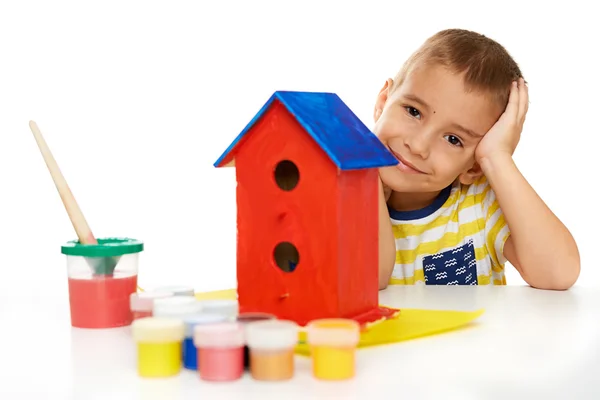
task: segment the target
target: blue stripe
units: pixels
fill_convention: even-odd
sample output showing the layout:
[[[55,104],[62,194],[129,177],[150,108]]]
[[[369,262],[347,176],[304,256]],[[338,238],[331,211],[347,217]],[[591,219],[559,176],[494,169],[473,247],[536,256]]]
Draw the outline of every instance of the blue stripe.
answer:
[[[403,221],[414,220],[424,218],[432,214],[439,209],[440,209],[450,196],[452,184],[441,191],[435,199],[431,204],[423,208],[415,210],[407,211],[399,211],[392,208],[388,205],[388,210],[391,218],[398,221]]]

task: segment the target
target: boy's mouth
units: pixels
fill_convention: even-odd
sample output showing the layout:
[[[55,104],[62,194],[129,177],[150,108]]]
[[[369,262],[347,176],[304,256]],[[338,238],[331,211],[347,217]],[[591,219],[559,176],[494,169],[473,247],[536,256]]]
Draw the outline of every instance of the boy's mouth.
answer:
[[[396,157],[399,162],[397,166],[397,168],[404,172],[412,173],[425,174],[425,173],[403,158],[403,157],[388,146],[388,148],[392,154]]]

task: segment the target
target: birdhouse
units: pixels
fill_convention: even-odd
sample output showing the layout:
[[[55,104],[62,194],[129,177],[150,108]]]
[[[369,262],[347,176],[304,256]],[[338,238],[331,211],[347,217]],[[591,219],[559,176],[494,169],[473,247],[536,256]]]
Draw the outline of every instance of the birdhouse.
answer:
[[[376,321],[397,311],[378,306],[378,168],[398,164],[397,160],[335,93],[276,91],[215,163],[215,167],[235,166],[237,186],[237,289],[240,312],[267,312],[303,325],[314,319],[336,317],[350,318],[363,322]]]

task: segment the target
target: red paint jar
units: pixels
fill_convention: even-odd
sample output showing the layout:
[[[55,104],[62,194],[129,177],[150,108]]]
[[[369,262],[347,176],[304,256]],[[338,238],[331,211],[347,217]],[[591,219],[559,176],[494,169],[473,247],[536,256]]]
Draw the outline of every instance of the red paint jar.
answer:
[[[202,380],[211,381],[233,381],[241,378],[244,372],[244,352],[245,338],[243,325],[236,322],[224,322],[211,324],[200,325],[194,326],[194,343],[198,352],[198,365],[199,375]]]
[[[143,249],[143,243],[137,240],[124,238],[97,239],[97,244],[82,244],[77,241],[71,241],[62,246],[61,251],[67,257],[67,267],[71,323],[72,327],[95,329],[120,327],[130,325],[133,319],[130,307],[130,296],[137,291],[138,263],[139,254]]]

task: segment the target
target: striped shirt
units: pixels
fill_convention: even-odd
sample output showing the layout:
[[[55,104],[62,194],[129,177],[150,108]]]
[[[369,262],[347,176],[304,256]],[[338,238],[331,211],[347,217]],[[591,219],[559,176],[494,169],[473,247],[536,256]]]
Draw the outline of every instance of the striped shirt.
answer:
[[[443,190],[430,206],[414,211],[397,211],[388,207],[396,243],[396,261],[389,284],[412,285],[416,283],[424,283],[430,285],[506,285],[504,266],[506,260],[503,254],[503,246],[509,235],[509,230],[494,194],[486,178],[482,177],[471,185],[463,185],[458,182]]]

